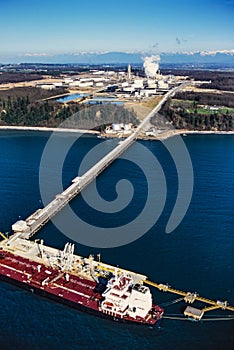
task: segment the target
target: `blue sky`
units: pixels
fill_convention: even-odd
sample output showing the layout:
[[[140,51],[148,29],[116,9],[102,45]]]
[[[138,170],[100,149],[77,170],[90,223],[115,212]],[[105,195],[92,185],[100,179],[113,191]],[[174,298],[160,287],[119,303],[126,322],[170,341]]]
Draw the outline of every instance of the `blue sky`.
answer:
[[[160,0],[145,0],[141,2],[134,0],[120,0],[116,1],[106,0],[70,0],[64,1],[46,0],[0,0],[0,54],[24,54],[29,53],[42,54],[46,53],[55,54],[67,52],[96,51],[141,51],[158,53],[163,52],[217,50],[234,49],[234,0],[176,0]]]

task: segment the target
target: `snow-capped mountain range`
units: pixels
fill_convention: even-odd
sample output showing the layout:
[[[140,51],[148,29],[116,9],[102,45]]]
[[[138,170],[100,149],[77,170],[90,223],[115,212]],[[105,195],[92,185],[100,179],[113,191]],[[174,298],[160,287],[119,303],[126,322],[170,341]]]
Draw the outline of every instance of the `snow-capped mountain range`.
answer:
[[[142,52],[122,52],[112,51],[110,52],[86,52],[53,54],[45,53],[28,53],[13,55],[0,54],[0,63],[57,63],[62,64],[60,63],[94,64],[119,64],[124,63],[139,64],[143,63],[144,57],[152,55],[152,53]],[[166,53],[160,53],[160,63],[175,64],[179,63],[184,64],[188,63],[193,64],[229,64],[234,65],[234,49],[229,50],[222,50],[204,51],[188,52]]]

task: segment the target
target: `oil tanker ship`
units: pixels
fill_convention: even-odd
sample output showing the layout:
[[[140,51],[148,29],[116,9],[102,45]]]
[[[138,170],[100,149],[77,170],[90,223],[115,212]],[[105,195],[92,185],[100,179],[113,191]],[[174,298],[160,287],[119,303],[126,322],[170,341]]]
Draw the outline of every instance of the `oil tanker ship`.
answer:
[[[161,318],[163,314],[163,309],[158,306],[153,304],[152,295],[149,288],[144,283],[146,276],[103,263],[98,258],[96,261],[92,255],[86,258],[74,254],[74,245],[70,243],[65,244],[64,250],[60,250],[44,245],[43,241],[32,241],[13,235],[10,239],[6,239],[0,242],[0,278],[34,292],[79,309],[116,320],[152,325],[156,324]]]

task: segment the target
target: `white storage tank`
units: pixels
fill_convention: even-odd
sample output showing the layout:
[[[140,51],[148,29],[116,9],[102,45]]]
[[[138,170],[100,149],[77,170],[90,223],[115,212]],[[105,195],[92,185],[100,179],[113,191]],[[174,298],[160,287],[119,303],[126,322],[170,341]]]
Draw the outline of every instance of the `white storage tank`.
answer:
[[[114,123],[112,125],[112,130],[116,131],[120,131],[122,127],[122,124],[118,124]]]
[[[130,131],[131,130],[132,124],[130,123],[126,124],[124,124],[124,130],[126,131]]]

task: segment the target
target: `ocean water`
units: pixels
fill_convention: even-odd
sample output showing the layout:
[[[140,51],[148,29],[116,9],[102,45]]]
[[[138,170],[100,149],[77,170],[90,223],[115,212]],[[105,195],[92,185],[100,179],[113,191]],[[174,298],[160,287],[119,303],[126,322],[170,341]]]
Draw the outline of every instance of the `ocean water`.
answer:
[[[82,255],[101,253],[103,261],[145,274],[153,281],[167,283],[178,289],[197,292],[201,295],[216,300],[227,300],[234,306],[234,231],[234,179],[234,135],[191,135],[183,139],[189,151],[194,171],[194,188],[191,202],[183,221],[171,234],[165,234],[165,228],[176,199],[178,188],[178,182],[175,164],[170,155],[161,142],[155,141],[140,141],[140,145],[145,147],[157,158],[164,172],[167,186],[167,195],[165,207],[155,225],[143,236],[130,244],[114,248],[101,249],[76,243],[76,252]],[[154,328],[129,324],[124,324],[96,317],[32,294],[4,282],[0,282],[1,323],[0,336],[0,349],[98,349],[187,350],[232,350],[234,342],[234,321],[211,321],[191,322],[183,320],[163,319],[159,326]],[[5,132],[0,132],[0,185],[1,203],[0,220],[2,232],[10,231],[11,225],[20,218],[24,219],[35,210],[42,206],[39,187],[39,171],[41,156],[50,133],[32,132]],[[129,206],[118,213],[103,213],[89,207],[80,195],[71,204],[72,209],[85,221],[98,227],[110,228],[124,225],[140,214],[147,199],[147,183],[143,171],[135,163],[136,157],[144,157],[140,154],[132,154],[129,149],[125,154],[133,157],[132,161],[118,159],[97,178],[97,187],[100,194],[105,200],[112,201],[117,197],[115,186],[119,179],[128,179],[134,187],[134,196]],[[65,160],[63,170],[63,184],[65,188],[77,174],[80,163],[89,150],[102,143],[104,153],[116,144],[117,140],[102,140],[92,136],[85,136],[73,145]],[[45,243],[60,248],[69,240],[50,221],[34,238],[44,239]],[[152,290],[154,301],[160,305],[177,299],[176,295]],[[165,306],[165,315],[182,315],[184,304],[178,304]],[[53,187],[57,175],[52,159],[51,166],[46,169],[48,176],[48,185]],[[69,135],[60,134],[58,147],[62,147]],[[232,313],[216,310],[209,315],[228,315]],[[151,166],[146,158],[141,160],[146,168]],[[66,221],[66,210],[58,214]],[[92,191],[92,187],[88,187],[85,191]]]

